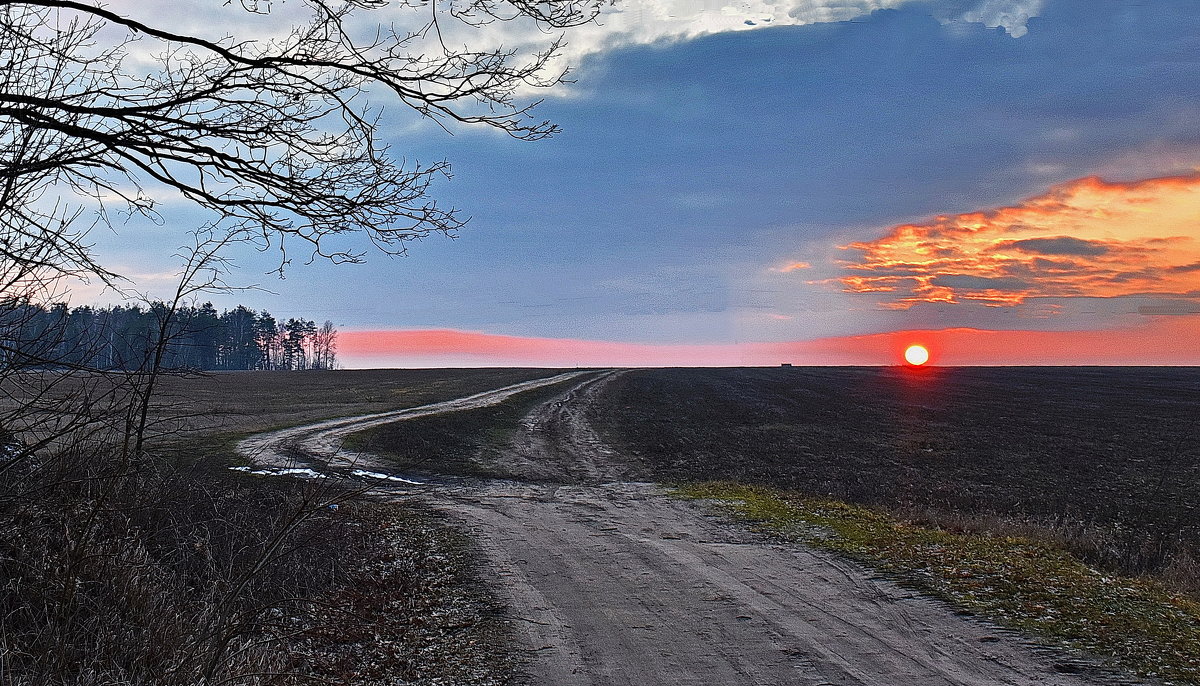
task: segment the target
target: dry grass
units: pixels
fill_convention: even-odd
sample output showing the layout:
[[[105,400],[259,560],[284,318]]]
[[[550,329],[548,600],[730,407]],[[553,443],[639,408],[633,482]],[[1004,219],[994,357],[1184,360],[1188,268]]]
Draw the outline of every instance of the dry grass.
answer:
[[[0,496],[0,568],[0,683],[16,686],[90,686],[230,684],[245,686],[297,686],[301,684],[451,684],[491,686],[506,682],[513,667],[502,651],[507,633],[496,604],[476,580],[469,543],[461,534],[417,507],[370,503],[319,483],[241,478],[147,463],[127,471],[100,454],[77,454],[45,459],[16,476]]]
[[[120,416],[13,463],[0,462],[0,584],[0,684],[86,686],[232,684],[267,686],[318,683],[496,684],[506,680],[507,664],[499,655],[500,620],[473,578],[465,540],[413,508],[369,506],[320,482],[246,479],[224,469],[227,443],[240,434],[326,417],[420,405],[555,373],[547,370],[398,370],[369,372],[237,373],[166,380],[167,400],[158,405],[159,436],[154,453],[122,458]]]
[[[200,375],[164,375],[159,378],[152,407],[150,434],[156,447],[184,440],[226,438],[335,417],[395,410],[442,401],[562,372],[556,369],[484,369],[453,369],[213,372]],[[127,401],[129,379],[122,374],[65,374],[54,372],[33,372],[11,375],[0,381],[0,414],[26,404],[39,395],[46,412],[77,411],[81,394],[89,396],[87,411],[99,410],[96,399],[103,399],[107,409],[121,412],[120,404]]]
[[[78,685],[142,683],[183,684],[228,680],[245,684],[286,683],[287,662],[273,639],[271,612],[296,605],[335,581],[362,542],[344,538],[321,505],[327,495],[313,485],[252,483],[247,480],[217,480],[198,473],[182,472],[144,459],[137,464],[123,463],[98,449],[80,449],[41,457],[9,472],[0,497],[0,577],[6,581],[0,611],[4,649],[0,664],[5,683]]]
[[[873,510],[835,501],[725,482],[711,482],[681,487],[679,495],[690,498],[717,499],[739,516],[775,532],[850,556],[895,575],[908,585],[996,622],[1077,649],[1104,656],[1120,666],[1177,683],[1200,684],[1200,603],[1169,591],[1156,581],[1115,577],[1090,567],[1062,548],[1024,537],[958,533],[914,524]]]

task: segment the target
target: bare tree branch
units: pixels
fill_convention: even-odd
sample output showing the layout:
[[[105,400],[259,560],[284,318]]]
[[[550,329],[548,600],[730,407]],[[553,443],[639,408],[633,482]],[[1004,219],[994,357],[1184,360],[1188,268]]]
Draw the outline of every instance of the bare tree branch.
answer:
[[[558,132],[556,125],[530,116],[533,105],[516,102],[520,89],[555,85],[565,75],[550,68],[562,41],[551,37],[545,50],[524,56],[513,49],[450,49],[441,37],[440,23],[449,20],[479,28],[496,21],[526,20],[554,31],[591,20],[606,0],[551,1],[491,0],[456,2],[361,0],[304,2],[311,16],[272,39],[259,41],[233,36],[218,40],[180,32],[89,2],[70,0],[0,1],[0,232],[0,257],[17,240],[61,247],[58,263],[66,273],[90,274],[110,284],[116,278],[97,265],[82,240],[87,229],[73,229],[89,209],[111,225],[106,206],[117,201],[128,214],[154,215],[156,202],[143,184],[173,191],[189,202],[213,212],[223,226],[282,251],[281,267],[287,263],[286,245],[297,239],[315,255],[339,262],[361,260],[364,253],[332,238],[359,232],[385,253],[403,253],[406,241],[436,233],[453,235],[464,222],[455,210],[442,208],[429,194],[431,182],[450,173],[446,161],[423,164],[394,159],[379,134],[380,110],[367,104],[367,94],[383,94],[444,127],[454,124],[490,126],[519,139],[536,140]],[[360,28],[371,13],[400,11],[433,17],[411,32],[378,22],[373,33]],[[270,3],[242,0],[244,11],[270,15]],[[425,37],[429,26],[437,26],[437,41]],[[153,69],[144,66],[148,54],[153,54]]]

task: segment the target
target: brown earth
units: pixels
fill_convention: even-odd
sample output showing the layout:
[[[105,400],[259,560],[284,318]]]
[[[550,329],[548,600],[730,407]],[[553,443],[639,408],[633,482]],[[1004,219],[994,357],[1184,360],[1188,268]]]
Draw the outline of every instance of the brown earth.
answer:
[[[636,481],[643,469],[601,441],[587,422],[587,410],[613,376],[588,374],[571,389],[531,412],[497,466],[519,478],[511,480],[447,479],[433,485],[407,484],[374,475],[382,490],[404,500],[421,493],[429,503],[460,521],[478,542],[496,590],[507,604],[522,653],[527,683],[549,686],[639,684],[888,684],[1045,684],[1075,685],[1113,683],[1113,679],[1084,661],[1046,650],[896,586],[845,560],[799,545],[766,541],[694,504],[672,499],[656,485]],[[289,456],[297,467],[321,470],[338,457],[334,440],[356,425],[349,419],[258,436],[249,445],[260,455]],[[423,411],[462,411],[509,397],[511,388]],[[368,415],[359,426],[366,428],[382,418]]]

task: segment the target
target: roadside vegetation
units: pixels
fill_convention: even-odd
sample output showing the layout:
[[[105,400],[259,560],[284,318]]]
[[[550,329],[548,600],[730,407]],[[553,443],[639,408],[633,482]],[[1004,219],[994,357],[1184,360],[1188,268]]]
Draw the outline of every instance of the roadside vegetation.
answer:
[[[4,477],[0,491],[0,575],[6,587],[0,602],[0,681],[20,686],[51,683],[78,686],[127,683],[356,684],[414,683],[503,684],[512,668],[503,648],[506,627],[475,575],[469,543],[459,532],[416,506],[371,503],[364,493],[323,480],[247,478],[226,470],[220,454],[203,450],[204,440],[222,441],[220,431],[233,416],[241,431],[259,430],[287,415],[287,407],[318,417],[346,411],[339,403],[370,386],[374,394],[357,402],[401,407],[440,400],[547,373],[543,370],[420,370],[364,373],[245,373],[200,377],[167,377],[168,387],[193,403],[157,403],[148,425],[171,426],[176,412],[199,413],[204,419],[185,433],[156,433],[148,452],[121,457],[122,416],[92,416],[92,433],[81,430],[31,455],[13,442],[0,462]],[[63,401],[90,387],[78,377],[58,391]],[[204,403],[219,400],[232,414],[220,419]],[[96,385],[112,394],[112,379]]]
[[[225,478],[159,469],[143,469],[139,479],[121,479],[121,489],[111,491],[112,477],[83,471],[75,482],[44,490],[17,507],[7,501],[5,535],[0,541],[0,566],[6,583],[2,600],[4,650],[0,665],[3,683],[17,685],[130,683],[172,685],[207,683],[276,684],[342,683],[346,684],[441,683],[488,685],[503,683],[512,666],[502,647],[506,630],[495,605],[475,579],[467,543],[458,532],[419,509],[366,502],[316,483]]]
[[[5,580],[2,608],[4,647],[0,662],[6,684],[206,683],[232,679],[253,684],[273,683],[288,667],[284,654],[271,645],[278,636],[275,616],[295,613],[295,606],[336,582],[346,561],[362,548],[364,540],[345,540],[344,554],[326,555],[342,534],[319,506],[325,494],[291,484],[216,481],[161,465],[121,465],[81,447],[23,464],[9,476],[0,506],[5,526],[0,543],[0,572]]]
[[[689,499],[714,500],[735,515],[767,532],[851,557],[890,574],[908,586],[997,623],[1072,648],[1107,658],[1115,665],[1175,683],[1200,684],[1200,601],[1169,590],[1155,580],[1118,577],[1088,566],[1063,548],[1027,537],[951,531],[906,521],[878,510],[761,486],[749,486],[728,482],[704,482],[680,486],[675,493]]]
[[[510,622],[503,615],[503,606],[487,592],[477,573],[477,555],[465,533],[430,513],[413,507],[363,502],[352,504],[345,527],[354,530],[354,537],[367,540],[363,553],[354,557],[344,577],[305,606],[305,611],[294,618],[287,650],[297,664],[316,681],[363,686],[391,686],[395,684],[460,684],[464,686],[498,686],[509,683],[518,667],[511,649]]]

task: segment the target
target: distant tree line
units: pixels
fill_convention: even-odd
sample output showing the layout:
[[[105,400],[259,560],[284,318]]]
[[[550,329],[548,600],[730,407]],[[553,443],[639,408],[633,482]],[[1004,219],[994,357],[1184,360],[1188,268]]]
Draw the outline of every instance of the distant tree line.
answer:
[[[46,367],[51,366],[113,370],[138,370],[146,367],[157,348],[161,348],[161,368],[200,370],[299,370],[336,368],[337,332],[331,320],[318,326],[314,321],[293,317],[281,322],[267,311],[257,312],[242,305],[219,313],[211,303],[173,308],[161,301],[144,305],[69,308],[63,303],[46,306],[30,302],[8,300],[0,303],[0,363],[10,367]]]

